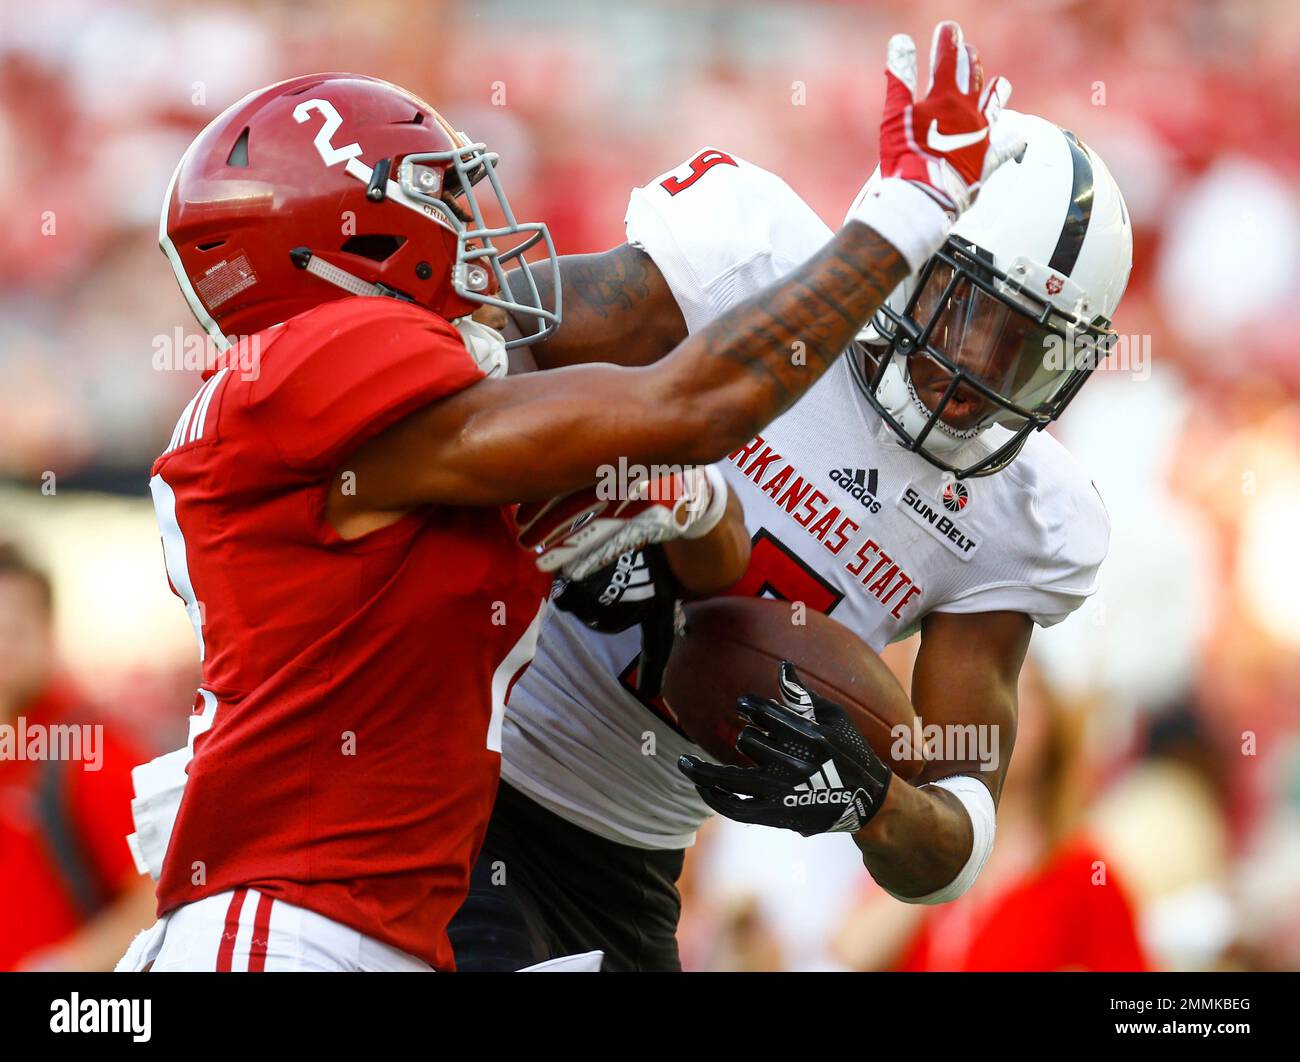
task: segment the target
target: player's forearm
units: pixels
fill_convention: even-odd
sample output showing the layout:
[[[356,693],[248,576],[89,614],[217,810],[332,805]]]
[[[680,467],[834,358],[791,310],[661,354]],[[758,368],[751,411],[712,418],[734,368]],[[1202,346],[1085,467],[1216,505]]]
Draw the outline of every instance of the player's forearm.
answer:
[[[943,888],[956,878],[972,855],[973,833],[970,817],[957,798],[947,791],[931,787],[915,788],[896,776],[892,780],[884,803],[864,828],[853,835],[867,869],[880,885],[898,896],[915,897],[924,896]]]
[[[708,464],[723,459],[796,401],[818,379],[910,271],[906,260],[889,242],[861,222],[849,222],[819,252],[777,284],[735,308],[686,339],[658,363],[621,374],[603,366],[587,365],[520,378],[515,385],[523,401],[511,412],[501,406],[469,428],[480,452],[491,452],[487,437],[496,431],[512,443],[520,437],[534,439],[548,460],[528,470],[527,482],[511,485],[519,500],[545,496],[593,481],[598,466],[620,456],[636,464]],[[549,401],[528,402],[525,396],[532,390],[545,391]]]
[[[920,650],[912,673],[912,703],[917,716],[927,726],[967,728],[993,740],[996,753],[989,758],[929,761],[922,779],[931,783],[943,778],[978,779],[971,788],[977,793],[988,793],[989,828],[1015,741],[1017,710],[1016,686],[1032,633],[1032,621],[1022,613],[1002,612],[963,615],[934,612],[924,617]],[[982,822],[978,806],[965,805],[959,796],[933,783],[917,789],[894,777],[883,809],[855,837],[865,862],[879,882],[899,896],[924,896],[948,886],[967,865],[977,833],[991,847],[993,835],[972,829],[972,814]]]
[[[603,253],[561,256],[559,260],[559,276],[564,308],[562,325],[545,340],[511,352],[521,368],[549,369],[598,362],[630,366],[651,365],[672,351],[687,335],[686,323],[667,282],[650,256],[636,247],[624,243]],[[509,317],[502,330],[508,340],[532,334],[540,327],[536,320]],[[555,304],[554,283],[550,274],[540,270],[534,277],[543,306]],[[512,281],[519,273],[516,269],[507,275]]]
[[[777,284],[733,309],[681,343],[671,354],[647,372],[668,407],[691,410],[699,427],[689,453],[678,458],[705,464],[719,459],[744,442],[796,401],[834,361],[910,270],[906,261],[890,243],[863,223],[849,222],[823,249]]]
[[[750,538],[744,522],[742,506],[737,496],[732,492],[728,497],[726,514],[720,523],[700,539],[679,539],[665,543],[664,551],[674,575],[689,596],[705,596],[719,592],[739,580],[748,565],[750,554]]]
[[[388,511],[427,503],[492,504],[540,499],[588,485],[623,458],[629,464],[708,464],[723,459],[788,407],[817,380],[909,271],[908,263],[888,241],[860,222],[850,222],[816,255],[766,292],[734,308],[650,367],[618,369],[610,365],[587,364],[487,381],[424,409],[389,429],[349,461],[358,492],[342,503]]]

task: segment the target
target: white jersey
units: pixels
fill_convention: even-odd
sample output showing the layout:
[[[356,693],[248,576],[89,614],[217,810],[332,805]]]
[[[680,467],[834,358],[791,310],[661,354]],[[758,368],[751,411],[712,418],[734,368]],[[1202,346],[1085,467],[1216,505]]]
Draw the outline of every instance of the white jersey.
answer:
[[[922,458],[903,449],[870,406],[842,357],[797,404],[724,462],[724,475],[742,504],[753,542],[752,561],[736,591],[803,602],[846,625],[876,651],[914,632],[926,613],[1024,612],[1044,626],[1059,622],[1093,593],[1109,536],[1109,518],[1087,475],[1053,437],[1034,432],[1016,461],[994,476],[955,483]],[[639,629],[608,637],[592,631],[568,614],[552,609],[542,629],[536,657],[511,694],[504,723],[502,775],[506,782],[565,819],[615,842],[646,848],[685,848],[710,812],[676,766],[680,753],[701,751],[674,727],[662,709],[638,699],[629,679],[641,646]],[[629,242],[644,249],[664,274],[692,332],[792,270],[824,245],[833,233],[781,179],[738,159],[713,150],[633,193],[626,219]]]

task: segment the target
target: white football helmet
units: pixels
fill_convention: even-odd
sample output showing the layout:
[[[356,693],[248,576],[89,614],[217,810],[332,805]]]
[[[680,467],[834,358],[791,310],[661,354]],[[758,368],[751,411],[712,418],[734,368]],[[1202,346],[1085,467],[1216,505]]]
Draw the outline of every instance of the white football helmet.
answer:
[[[1013,461],[1030,434],[1055,420],[1117,340],[1110,323],[1125,289],[1132,263],[1132,228],[1121,192],[1102,160],[1071,133],[1040,117],[1004,110],[1005,133],[1024,140],[1025,151],[996,170],[981,189],[974,205],[959,217],[940,252],[895,290],[859,339],[866,357],[849,356],[856,378],[868,400],[907,448],[959,478],[992,474]],[[877,170],[858,197],[865,196],[880,178]]]

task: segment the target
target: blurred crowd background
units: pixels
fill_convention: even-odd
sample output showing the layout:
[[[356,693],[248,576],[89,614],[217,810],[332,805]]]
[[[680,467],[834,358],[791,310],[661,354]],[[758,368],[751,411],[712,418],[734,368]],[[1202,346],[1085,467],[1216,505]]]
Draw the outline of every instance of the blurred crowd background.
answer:
[[[53,577],[52,684],[113,733],[127,759],[180,745],[198,671],[189,624],[167,586],[147,491],[148,466],[198,382],[195,374],[153,368],[154,339],[196,330],[157,244],[157,209],[177,158],[201,126],[257,86],[310,70],[357,70],[405,84],[502,154],[501,174],[519,217],[547,221],[562,252],[596,251],[619,243],[628,191],[712,145],[778,172],[833,226],[874,166],[886,38],[899,30],[925,41],[936,19],[958,17],[993,73],[1013,80],[1014,104],[1072,129],[1107,160],[1126,195],[1136,234],[1133,279],[1115,325],[1127,341],[1071,408],[1059,432],[1095,475],[1115,528],[1101,593],[1062,626],[1036,634],[1022,699],[1022,733],[1000,817],[998,849],[975,890],[939,910],[898,905],[873,886],[849,841],[712,823],[686,864],[683,955],[688,969],[1300,968],[1300,341],[1300,10],[1289,0],[1071,0],[784,2],[324,0],[47,0],[0,10],[0,531]],[[48,939],[0,947],[0,965],[87,965],[111,951],[87,939],[112,927],[65,913]],[[139,910],[115,815],[87,814],[93,870],[119,923]],[[0,628],[0,709],[20,710],[15,631],[41,602],[17,593]],[[0,762],[0,829],[17,830],[12,776]],[[905,677],[914,647],[902,644],[888,654]]]

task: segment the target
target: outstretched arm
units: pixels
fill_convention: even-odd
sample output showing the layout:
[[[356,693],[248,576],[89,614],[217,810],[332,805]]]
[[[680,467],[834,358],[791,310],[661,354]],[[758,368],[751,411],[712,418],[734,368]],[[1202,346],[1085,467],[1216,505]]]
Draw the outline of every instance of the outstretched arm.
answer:
[[[888,294],[910,272],[906,260],[882,235],[854,220],[794,274],[713,322],[652,366],[635,368],[585,365],[484,381],[407,417],[369,443],[347,463],[356,493],[335,495],[341,506],[397,511],[428,503],[491,504],[547,498],[595,482],[600,466],[624,458],[639,465],[706,464],[719,460],[787,408],[824,371]]]
[[[429,503],[489,504],[545,498],[594,482],[600,466],[623,457],[637,464],[705,464],[720,459],[791,405],[820,376],[894,288],[939,247],[955,215],[968,205],[984,175],[1011,152],[990,146],[989,123],[1005,94],[984,89],[979,61],[951,22],[936,31],[936,78],[927,98],[914,106],[919,114],[942,108],[950,139],[972,143],[952,153],[922,152],[911,127],[916,51],[906,37],[891,40],[886,109],[881,134],[881,166],[885,179],[825,247],[787,277],[684,340],[668,356],[648,367],[583,365],[483,382],[418,412],[379,436],[349,462],[357,492],[338,501],[359,511],[394,511]],[[958,77],[958,53],[964,53],[969,77]],[[964,130],[982,133],[973,139],[951,135]],[[541,353],[559,359],[559,347]]]

